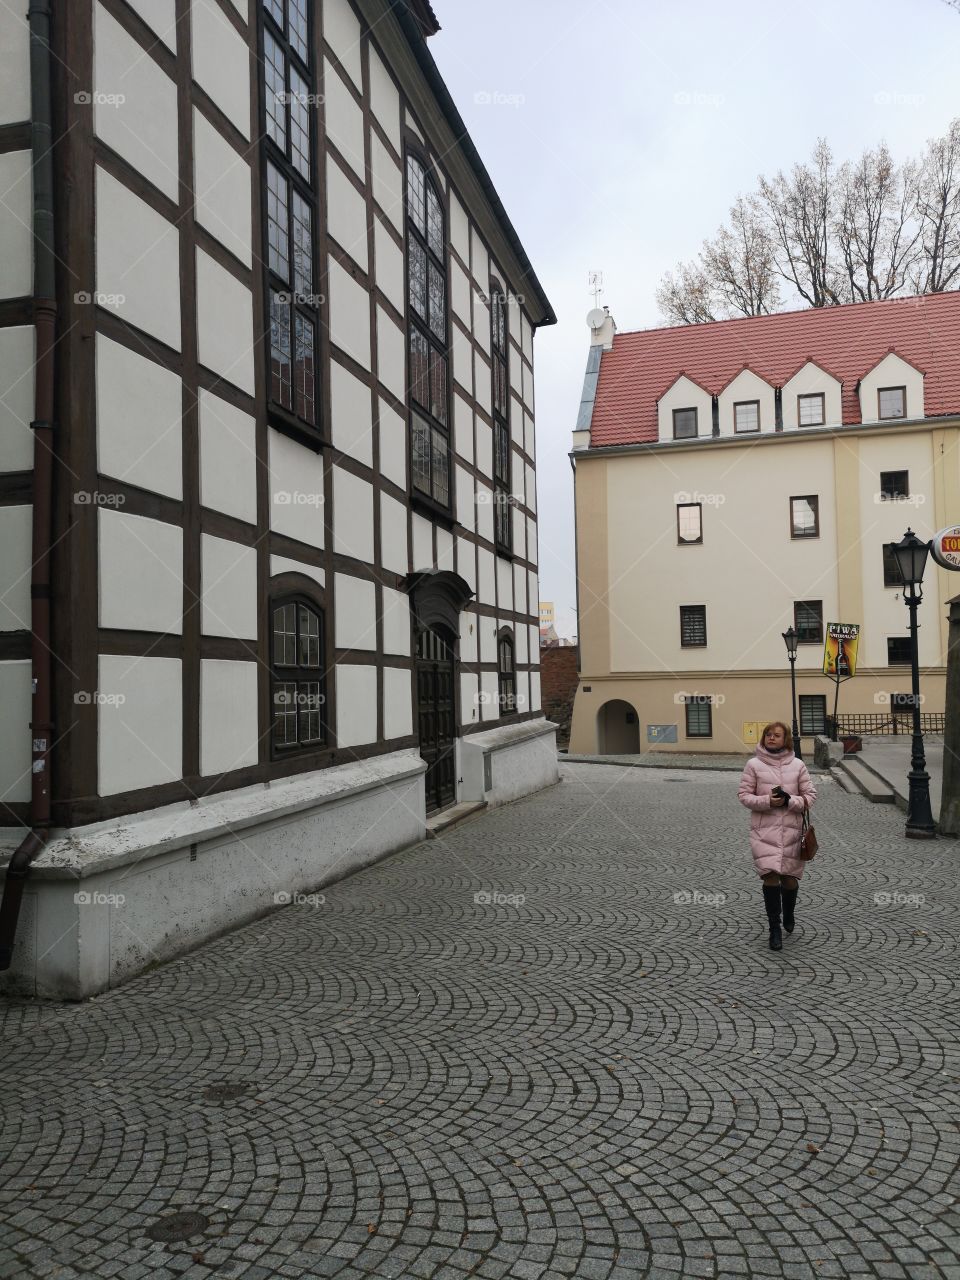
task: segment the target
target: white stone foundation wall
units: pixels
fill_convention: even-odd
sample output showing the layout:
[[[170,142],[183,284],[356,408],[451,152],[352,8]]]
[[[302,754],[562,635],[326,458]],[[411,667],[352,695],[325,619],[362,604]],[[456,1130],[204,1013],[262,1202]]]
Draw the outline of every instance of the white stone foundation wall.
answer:
[[[490,807],[504,804],[559,782],[559,768],[556,739],[557,724],[542,718],[497,728],[465,737],[461,743],[461,775],[463,779],[459,797],[461,801],[485,800]]]

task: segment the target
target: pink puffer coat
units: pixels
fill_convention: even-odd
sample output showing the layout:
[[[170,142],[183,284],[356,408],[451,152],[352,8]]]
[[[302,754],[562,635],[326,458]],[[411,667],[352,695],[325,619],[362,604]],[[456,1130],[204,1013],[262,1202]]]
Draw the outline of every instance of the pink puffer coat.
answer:
[[[799,878],[806,864],[798,857],[804,808],[811,808],[817,797],[807,768],[790,749],[773,754],[759,744],[753,757],[746,763],[739,785],[738,797],[741,803],[751,810],[750,844],[755,866],[759,874],[776,872]],[[772,790],[779,785],[791,796],[787,807],[771,807],[770,799]]]

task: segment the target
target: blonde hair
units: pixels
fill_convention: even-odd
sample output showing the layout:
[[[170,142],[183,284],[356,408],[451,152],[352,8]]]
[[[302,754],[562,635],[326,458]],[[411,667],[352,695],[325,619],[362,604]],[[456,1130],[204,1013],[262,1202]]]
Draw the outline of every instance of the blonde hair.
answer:
[[[760,738],[760,744],[765,747],[765,741],[768,731],[773,728],[778,727],[782,729],[784,733],[784,745],[786,750],[793,750],[793,739],[790,727],[781,721],[775,721],[767,724],[762,731]]]

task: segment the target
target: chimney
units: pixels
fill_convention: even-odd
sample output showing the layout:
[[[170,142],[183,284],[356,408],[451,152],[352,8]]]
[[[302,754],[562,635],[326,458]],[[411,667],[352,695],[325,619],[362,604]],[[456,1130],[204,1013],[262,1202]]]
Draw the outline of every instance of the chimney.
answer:
[[[591,330],[591,346],[601,346],[603,350],[611,350],[613,345],[613,338],[616,331],[616,324],[607,306],[591,311],[588,320]]]

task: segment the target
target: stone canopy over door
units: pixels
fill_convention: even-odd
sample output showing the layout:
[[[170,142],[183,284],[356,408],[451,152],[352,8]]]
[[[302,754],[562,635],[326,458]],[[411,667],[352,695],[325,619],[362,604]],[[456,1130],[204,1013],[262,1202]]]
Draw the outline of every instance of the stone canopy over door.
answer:
[[[417,714],[420,753],[426,761],[425,794],[427,812],[433,812],[456,802],[456,745],[458,724],[456,698],[459,682],[457,643],[461,610],[473,594],[469,584],[457,574],[444,570],[430,570],[409,575],[406,586],[410,595],[415,631]]]

